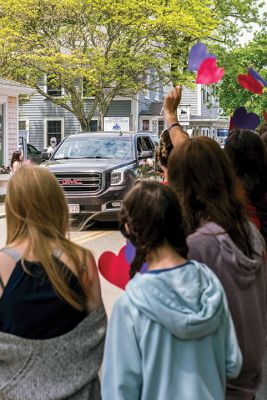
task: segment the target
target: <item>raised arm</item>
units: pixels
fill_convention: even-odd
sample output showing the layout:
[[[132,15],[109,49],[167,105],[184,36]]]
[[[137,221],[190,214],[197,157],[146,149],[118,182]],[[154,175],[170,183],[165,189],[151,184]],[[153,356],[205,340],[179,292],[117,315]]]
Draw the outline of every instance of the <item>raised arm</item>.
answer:
[[[179,124],[177,117],[177,108],[180,103],[182,91],[182,86],[177,86],[170,91],[166,96],[164,100],[164,119],[168,129],[169,129],[170,136],[173,146],[177,146],[178,145],[189,138],[187,134],[182,129],[179,125],[173,125],[175,124]]]

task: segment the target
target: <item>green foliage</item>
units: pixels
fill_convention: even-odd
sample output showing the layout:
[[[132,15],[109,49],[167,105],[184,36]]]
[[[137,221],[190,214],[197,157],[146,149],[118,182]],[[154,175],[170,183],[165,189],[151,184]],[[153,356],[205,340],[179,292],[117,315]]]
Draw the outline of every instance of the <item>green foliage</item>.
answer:
[[[228,51],[221,49],[220,57],[220,64],[225,66],[225,74],[223,79],[217,89],[221,106],[227,114],[231,114],[237,107],[245,106],[249,112],[256,112],[262,119],[262,112],[267,110],[267,91],[266,87],[262,96],[252,93],[240,86],[237,80],[238,74],[247,74],[248,68],[252,67],[267,81],[267,35],[265,31],[256,35],[253,41],[249,42],[247,45]]]
[[[246,23],[256,19],[259,0],[90,0],[0,0],[0,52],[1,56],[0,71],[1,76],[19,81],[37,88],[42,95],[76,115],[80,122],[83,130],[88,130],[90,121],[97,109],[99,113],[99,129],[103,121],[103,118],[115,95],[133,95],[140,90],[157,87],[161,83],[168,83],[190,85],[192,81],[192,75],[186,69],[189,48],[198,40],[221,40],[222,31],[233,37],[235,33],[233,26],[235,20],[239,19]],[[56,88],[63,87],[65,96],[59,97],[48,96],[41,83],[44,75],[48,76],[50,85]],[[92,93],[94,97],[90,110],[86,112],[84,107],[85,97]],[[154,70],[149,86],[144,76]]]

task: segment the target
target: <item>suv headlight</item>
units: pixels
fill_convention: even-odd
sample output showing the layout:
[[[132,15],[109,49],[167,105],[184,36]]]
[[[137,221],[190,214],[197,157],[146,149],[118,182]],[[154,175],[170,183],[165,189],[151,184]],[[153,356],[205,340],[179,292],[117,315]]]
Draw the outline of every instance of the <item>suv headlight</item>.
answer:
[[[125,171],[123,170],[118,169],[111,172],[111,178],[110,185],[113,186],[119,186],[125,184]]]

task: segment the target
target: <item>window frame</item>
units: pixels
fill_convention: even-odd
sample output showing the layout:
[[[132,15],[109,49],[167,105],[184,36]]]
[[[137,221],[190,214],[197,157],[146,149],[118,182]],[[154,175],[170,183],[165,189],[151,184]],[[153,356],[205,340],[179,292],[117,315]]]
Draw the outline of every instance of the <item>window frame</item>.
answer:
[[[64,117],[46,117],[48,118],[44,118],[44,147],[46,148],[51,144],[49,143],[48,142],[48,123],[46,122],[53,121],[61,121],[61,140],[59,141],[62,141],[64,137],[64,128],[65,130],[64,121]]]
[[[24,131],[28,132],[26,134],[26,139],[28,144],[29,140],[29,118],[19,118],[18,125],[18,131]],[[25,120],[26,124],[26,128],[25,130],[21,129],[19,129],[19,124],[20,122],[24,122]]]

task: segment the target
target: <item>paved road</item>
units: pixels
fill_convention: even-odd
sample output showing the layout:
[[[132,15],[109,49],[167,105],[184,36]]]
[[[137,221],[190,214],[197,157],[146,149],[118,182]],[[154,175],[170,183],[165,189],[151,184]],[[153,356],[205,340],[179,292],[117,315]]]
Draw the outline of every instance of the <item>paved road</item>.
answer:
[[[108,225],[99,224],[87,231],[81,232],[71,232],[71,238],[77,243],[91,250],[97,261],[102,252],[109,250],[117,253],[120,248],[125,244],[125,240],[117,229],[115,225],[108,224]],[[103,300],[109,317],[113,304],[120,295],[122,291],[109,283],[103,278],[100,276]],[[263,384],[256,400],[267,400],[267,349],[265,353],[264,372],[264,379]],[[6,235],[6,221],[4,218],[0,220],[0,248],[5,245]]]

